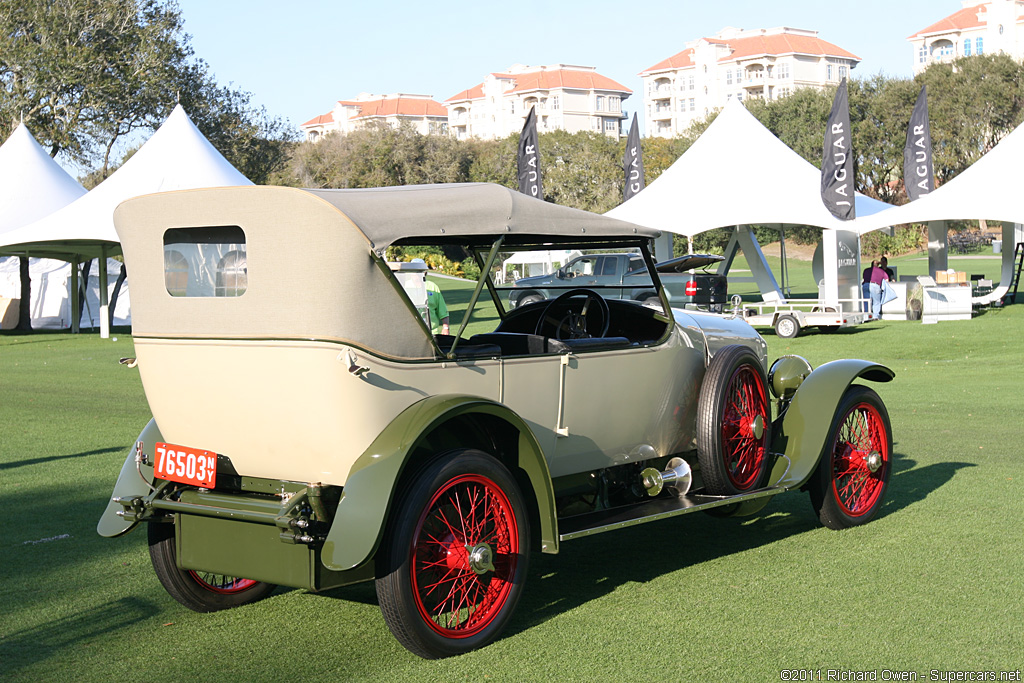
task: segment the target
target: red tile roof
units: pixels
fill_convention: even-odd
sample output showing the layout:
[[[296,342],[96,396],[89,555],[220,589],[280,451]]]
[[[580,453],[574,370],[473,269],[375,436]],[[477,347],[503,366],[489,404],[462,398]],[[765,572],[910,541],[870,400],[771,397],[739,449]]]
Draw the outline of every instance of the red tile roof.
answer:
[[[350,118],[355,119],[374,117],[405,116],[420,117],[431,116],[447,118],[448,113],[446,108],[432,99],[402,97],[373,100],[357,103],[361,112]]]
[[[777,34],[755,36],[727,41],[734,51],[730,56],[720,61],[728,61],[747,57],[764,55],[804,54],[839,57],[843,57],[860,61],[859,57],[833,44],[816,37],[783,33]]]
[[[987,7],[988,3],[978,6],[966,7],[923,29],[908,37],[908,40],[920,37],[924,35],[939,32],[945,32],[976,28],[985,25],[977,18],[981,7]]]
[[[611,79],[589,70],[571,69],[560,69],[550,70],[546,69],[519,73],[491,73],[493,77],[505,80],[514,80],[515,86],[507,92],[524,92],[557,89],[609,90],[632,94],[631,90]],[[483,83],[461,92],[447,99],[447,103],[483,98]]]
[[[631,94],[631,90],[611,79],[592,71],[587,71],[572,69],[532,71],[515,75],[515,85],[511,92],[523,92],[537,90],[564,89],[609,90]]]
[[[721,58],[719,62],[727,62],[739,59],[764,55],[804,54],[850,58],[859,61],[859,57],[833,44],[814,36],[786,33],[776,33],[727,39],[702,38],[709,43],[719,45],[728,45],[733,52]],[[693,55],[694,51],[691,47],[641,72],[640,75],[658,71],[694,66]]]
[[[693,55],[694,51],[691,47],[668,58],[641,72],[641,74],[650,72],[694,66]]]
[[[447,99],[446,102],[452,102],[468,100],[479,99],[483,97],[483,82],[471,88],[463,91]]]
[[[300,125],[300,127],[307,127],[332,123],[334,121],[332,113],[329,113],[318,116]]]

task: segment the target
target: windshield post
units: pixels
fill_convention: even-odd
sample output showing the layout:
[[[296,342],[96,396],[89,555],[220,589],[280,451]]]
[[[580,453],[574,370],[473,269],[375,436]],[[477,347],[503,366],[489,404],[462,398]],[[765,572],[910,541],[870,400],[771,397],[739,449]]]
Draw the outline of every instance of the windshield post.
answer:
[[[455,352],[459,341],[469,322],[472,313],[478,300],[483,288],[488,280],[490,271],[497,257],[500,248],[504,240],[504,236],[500,236],[493,244],[486,260],[485,266],[482,270],[476,286],[465,311],[460,328],[451,347],[448,352],[447,357],[451,359],[455,358]]]
[[[671,309],[667,291],[661,282],[657,268],[650,250],[650,246],[651,240],[646,240],[641,246],[640,250],[647,267],[656,291],[662,304],[663,312],[670,322],[674,320]],[[670,331],[671,325],[665,328]]]

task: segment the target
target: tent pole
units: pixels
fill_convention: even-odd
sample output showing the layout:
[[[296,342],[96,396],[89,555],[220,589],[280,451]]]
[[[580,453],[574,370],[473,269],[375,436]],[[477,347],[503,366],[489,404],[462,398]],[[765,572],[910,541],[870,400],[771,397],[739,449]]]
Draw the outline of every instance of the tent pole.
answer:
[[[108,280],[107,257],[107,248],[105,245],[101,247],[101,253],[99,263],[99,296],[100,334],[100,338],[105,339],[109,338],[110,334],[108,308]]]
[[[73,255],[71,263],[72,267],[71,276],[71,287],[70,326],[72,334],[78,334],[80,331],[80,310],[79,306],[80,298],[78,265],[79,267],[79,255]]]
[[[784,224],[778,224],[780,236],[780,256],[781,262],[780,266],[781,288],[784,295],[788,298],[791,294],[788,284],[788,263],[786,255],[786,248],[784,234]]]

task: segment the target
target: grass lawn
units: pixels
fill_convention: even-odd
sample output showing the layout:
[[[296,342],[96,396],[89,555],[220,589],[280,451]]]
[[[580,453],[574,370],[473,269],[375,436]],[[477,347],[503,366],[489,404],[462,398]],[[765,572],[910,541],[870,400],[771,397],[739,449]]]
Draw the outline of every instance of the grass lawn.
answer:
[[[100,539],[94,530],[130,444],[149,417],[137,370],[118,367],[117,358],[134,354],[129,336],[104,341],[91,334],[0,335],[0,663],[0,679],[7,681],[723,681],[779,681],[781,669],[848,670],[912,671],[927,681],[932,670],[1020,670],[1024,662],[1024,461],[1021,457],[1024,306],[1008,306],[966,321],[935,324],[884,321],[832,334],[811,333],[789,341],[767,335],[771,356],[799,353],[816,365],[840,356],[870,358],[887,364],[898,373],[894,382],[875,386],[889,407],[895,436],[895,468],[882,516],[865,527],[835,533],[818,525],[805,493],[785,493],[752,518],[722,519],[696,514],[566,543],[558,556],[534,555],[524,597],[504,638],[484,650],[446,661],[422,661],[398,646],[381,619],[372,584],[318,594],[283,588],[264,602],[216,614],[196,614],[178,605],[163,591],[151,569],[143,532],[116,539]],[[182,387],[183,393],[224,387],[212,378],[210,387]],[[455,316],[461,294],[448,296]]]

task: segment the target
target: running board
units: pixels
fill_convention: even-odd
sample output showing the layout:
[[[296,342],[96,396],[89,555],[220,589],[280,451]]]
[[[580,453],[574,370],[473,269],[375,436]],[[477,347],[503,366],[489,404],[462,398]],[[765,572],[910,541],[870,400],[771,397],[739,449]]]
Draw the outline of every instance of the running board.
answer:
[[[560,540],[565,541],[624,528],[692,512],[748,501],[778,494],[788,489],[781,487],[770,487],[735,496],[714,496],[690,493],[684,496],[668,498],[660,498],[632,505],[562,518],[559,522]]]

